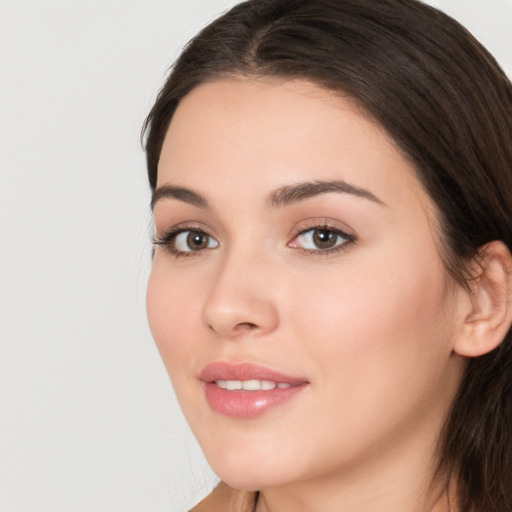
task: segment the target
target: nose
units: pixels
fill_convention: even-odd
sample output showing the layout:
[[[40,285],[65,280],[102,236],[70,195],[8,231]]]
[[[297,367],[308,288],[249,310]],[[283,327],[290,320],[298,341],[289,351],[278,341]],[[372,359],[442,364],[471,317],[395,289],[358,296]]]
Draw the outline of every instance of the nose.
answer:
[[[210,292],[207,296],[203,309],[203,320],[207,327],[219,337],[232,339],[243,335],[260,336],[271,332],[277,328],[279,321],[277,305],[274,295],[275,289],[272,285],[272,270],[261,260],[257,261],[244,255],[232,256],[219,263],[219,267],[215,269],[215,274]]]

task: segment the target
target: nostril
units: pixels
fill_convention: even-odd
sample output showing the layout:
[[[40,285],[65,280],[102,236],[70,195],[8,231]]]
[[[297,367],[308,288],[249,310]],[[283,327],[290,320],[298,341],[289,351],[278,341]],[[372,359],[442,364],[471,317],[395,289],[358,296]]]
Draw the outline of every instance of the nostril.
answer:
[[[257,329],[258,329],[258,325],[254,323],[247,322],[243,322],[235,325],[233,329],[233,333],[241,332],[246,331],[253,331]],[[220,334],[213,325],[209,324],[208,326],[210,330],[217,334]]]
[[[235,330],[241,331],[248,330],[246,331],[258,329],[256,328],[258,327],[256,324],[247,322],[243,322],[245,323],[240,323],[235,326]]]
[[[202,317],[206,328],[217,336],[224,338],[261,334],[272,332],[278,325],[278,317],[275,303],[267,297],[261,298],[249,295],[244,297],[237,293],[232,296],[223,296],[219,293],[214,293],[204,305]]]

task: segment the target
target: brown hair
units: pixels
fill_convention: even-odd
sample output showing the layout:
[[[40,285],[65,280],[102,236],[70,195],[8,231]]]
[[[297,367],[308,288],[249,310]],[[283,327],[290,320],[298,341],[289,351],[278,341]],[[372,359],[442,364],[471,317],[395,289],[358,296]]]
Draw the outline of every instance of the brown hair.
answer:
[[[468,280],[467,264],[484,244],[500,239],[512,250],[512,85],[492,56],[458,23],[444,14],[416,0],[250,0],[236,6],[201,31],[187,46],[175,64],[146,121],[144,129],[149,181],[153,190],[156,186],[157,168],[164,137],[174,112],[182,98],[198,85],[218,78],[241,75],[307,79],[332,91],[349,96],[384,127],[413,164],[419,178],[438,208],[444,260],[449,273],[460,282]],[[510,512],[512,508],[512,334],[510,330],[501,345],[489,354],[471,359],[440,440],[439,473],[445,476],[456,474],[461,512]]]

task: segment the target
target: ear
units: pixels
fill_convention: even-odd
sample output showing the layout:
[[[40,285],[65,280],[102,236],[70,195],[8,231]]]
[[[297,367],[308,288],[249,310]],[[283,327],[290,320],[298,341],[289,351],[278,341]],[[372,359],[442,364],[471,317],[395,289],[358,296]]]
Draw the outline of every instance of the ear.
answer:
[[[463,322],[459,335],[455,341],[454,351],[460,355],[468,357],[476,357],[490,352],[502,342],[510,328],[512,323],[512,257],[506,245],[500,241],[493,241],[480,248],[471,266],[474,277],[468,282],[470,288],[469,295],[469,300],[463,301]]]

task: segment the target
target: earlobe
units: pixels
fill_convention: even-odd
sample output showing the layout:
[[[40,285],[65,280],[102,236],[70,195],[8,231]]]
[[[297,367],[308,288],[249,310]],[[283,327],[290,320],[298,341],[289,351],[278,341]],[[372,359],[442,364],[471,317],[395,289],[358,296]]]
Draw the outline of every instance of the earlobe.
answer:
[[[477,258],[474,262],[475,276],[470,282],[469,300],[460,333],[455,342],[454,351],[460,355],[468,357],[478,357],[491,351],[502,342],[511,326],[512,322],[512,257],[506,245],[500,241],[494,241],[480,248]]]

